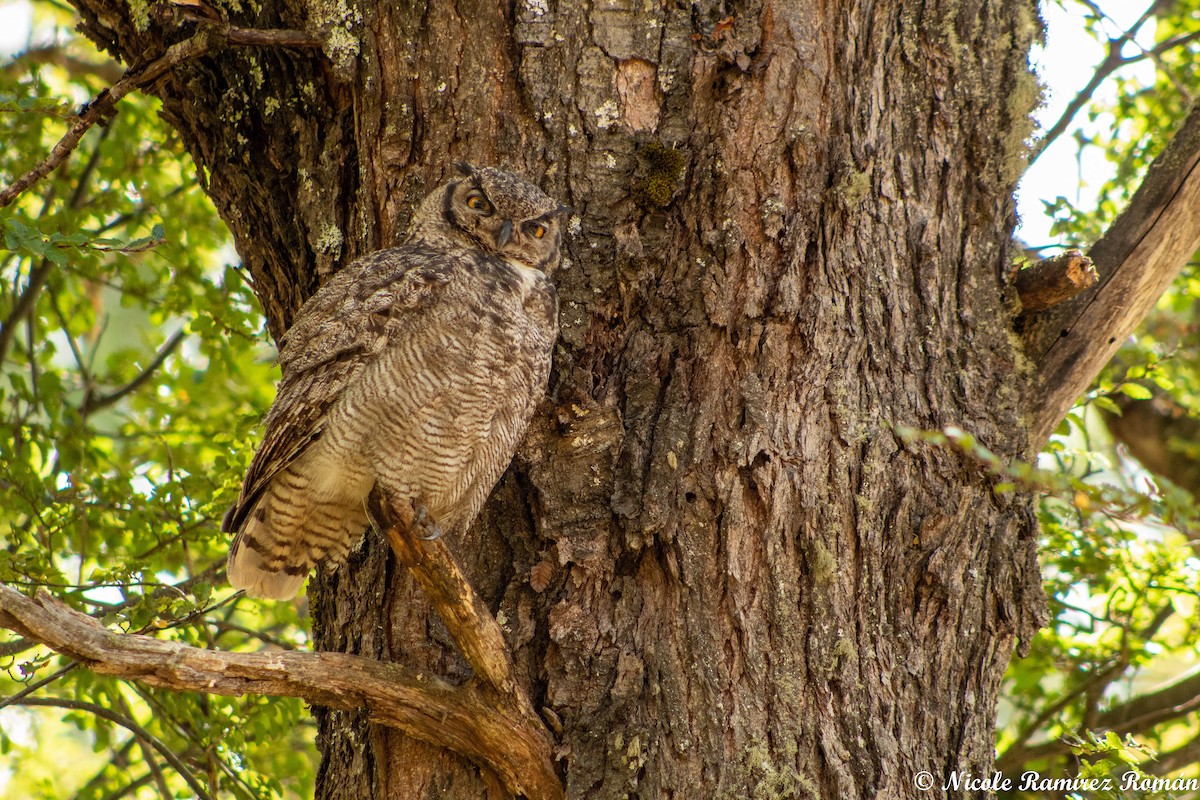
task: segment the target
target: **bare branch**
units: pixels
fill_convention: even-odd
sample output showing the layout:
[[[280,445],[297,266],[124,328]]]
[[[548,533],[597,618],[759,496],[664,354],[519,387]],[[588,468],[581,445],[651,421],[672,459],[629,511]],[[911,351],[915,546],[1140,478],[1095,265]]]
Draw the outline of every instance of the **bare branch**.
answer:
[[[1148,59],[1152,60],[1189,102],[1191,98],[1186,90],[1162,62],[1161,56],[1168,51],[1186,44],[1200,37],[1200,31],[1183,34],[1167,39],[1149,50],[1137,44],[1136,35],[1144,23],[1160,12],[1161,1],[1150,5],[1133,25],[1119,37],[1109,40],[1105,57],[1097,66],[1087,84],[1077,92],[1060,116],[1033,148],[1029,160],[1030,165],[1058,138],[1064,133],[1076,115],[1090,100],[1101,84],[1118,69]],[[1126,44],[1132,44],[1139,48],[1140,54],[1126,57],[1120,54]],[[1085,3],[1098,17],[1110,19],[1095,4]]]
[[[282,30],[245,30],[226,25],[209,23],[201,27],[194,37],[170,46],[163,55],[145,65],[130,68],[112,87],[104,91],[84,109],[77,120],[52,150],[47,158],[0,192],[0,207],[7,206],[23,192],[61,165],[71,154],[91,127],[115,113],[116,104],[129,93],[152,83],[169,70],[184,62],[204,55],[228,43],[241,45],[307,48],[320,48],[321,40],[300,31]]]
[[[1026,329],[1027,354],[1038,363],[1039,382],[1033,398],[1036,417],[1030,444],[1039,447],[1173,280],[1200,246],[1200,105],[1195,105],[1171,142],[1153,162],[1143,182],[1125,210],[1088,253],[1100,273],[1100,284],[1071,301],[1054,307]]]
[[[342,710],[369,709],[374,722],[399,729],[420,740],[455,751],[496,774],[512,792],[536,800],[556,800],[563,795],[550,763],[548,743],[542,734],[514,721],[498,705],[495,693],[472,684],[454,688],[439,679],[398,665],[340,653],[231,653],[207,650],[141,635],[113,633],[88,616],[75,611],[43,591],[31,600],[8,586],[0,585],[0,624],[75,659],[92,670],[167,689],[239,696],[247,693],[297,697],[309,703]]]
[[[101,395],[96,395],[92,393],[90,385],[79,410],[83,417],[114,404],[135,391],[153,377],[155,373],[180,344],[186,336],[185,330],[181,328],[166,341],[160,348],[154,359],[134,378],[123,386],[111,392]]]
[[[384,498],[382,491],[376,488],[368,498],[368,508],[373,524],[383,531],[397,557],[411,572],[474,672],[494,693],[493,702],[511,718],[511,724],[519,728],[528,740],[540,742],[540,754],[526,766],[528,780],[536,782],[540,797],[561,798],[563,791],[550,759],[550,736],[516,677],[511,655],[499,625],[464,575],[442,539],[423,539],[416,535],[420,527],[414,523],[414,509],[409,505],[395,507]]]
[[[134,780],[115,790],[104,797],[100,800],[120,800],[143,786],[152,782],[153,778],[153,773],[148,773]],[[79,797],[83,796],[82,791],[75,796]]]
[[[195,37],[171,46],[163,55],[142,69],[131,68],[120,81],[101,93],[96,99],[86,107],[77,120],[52,150],[50,155],[43,161],[0,192],[0,207],[7,206],[24,191],[62,164],[76,148],[84,135],[91,127],[114,112],[116,104],[126,95],[140,86],[148,84],[173,66],[208,52],[210,45],[209,37]]]
[[[31,272],[25,288],[17,300],[9,314],[0,325],[0,363],[6,357],[14,336],[16,327],[32,310],[38,295],[46,283],[50,275],[53,265],[48,259],[43,259],[39,265]]]
[[[423,539],[417,536],[411,508],[400,508],[394,513],[377,488],[371,495],[368,504],[374,523],[383,531],[399,559],[411,572],[450,631],[468,663],[477,676],[501,693],[515,698],[525,696],[516,678],[511,656],[500,627],[461,571],[442,539]],[[533,707],[526,701],[531,716]]]
[[[230,26],[227,30],[226,37],[230,44],[245,46],[272,47],[287,47],[303,49],[316,49],[322,47],[322,41],[318,38],[302,31],[279,29],[269,29],[263,30],[238,28]]]
[[[1076,115],[1089,101],[1101,84],[1117,69],[1128,62],[1120,56],[1120,46],[1114,47],[1110,41],[1109,49],[1103,61],[1099,64],[1086,85],[1073,97],[1056,121],[1031,149],[1028,164],[1032,165],[1048,147],[1064,133]]]
[[[1143,24],[1148,21],[1161,3],[1161,0],[1154,0],[1133,25],[1120,36],[1108,41],[1105,58],[1097,67],[1089,81],[1076,95],[1044,137],[1039,140],[1029,159],[1030,165],[1044,152],[1046,148],[1064,132],[1074,117],[1091,98],[1097,89],[1110,74],[1120,67],[1141,60],[1145,55],[1125,59],[1121,54],[1123,47],[1134,39]],[[1108,18],[1098,6],[1085,0],[1081,0],[1099,19]]]
[[[19,700],[18,705],[52,707],[83,711],[115,723],[128,730],[143,743],[160,753],[183,778],[199,797],[211,800],[211,796],[199,782],[192,776],[191,772],[175,753],[160,740],[133,719],[97,704],[60,698],[30,698]]]

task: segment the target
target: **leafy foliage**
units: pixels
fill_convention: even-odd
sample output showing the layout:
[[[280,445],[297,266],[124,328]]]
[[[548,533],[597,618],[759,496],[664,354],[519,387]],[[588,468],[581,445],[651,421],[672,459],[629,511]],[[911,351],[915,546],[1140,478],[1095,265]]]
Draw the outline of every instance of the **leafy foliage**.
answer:
[[[1089,797],[1170,797],[1170,787],[1154,776],[1173,774],[1197,777],[1200,685],[1187,674],[1196,668],[1200,609],[1200,562],[1193,538],[1200,522],[1191,485],[1185,489],[1145,470],[1103,423],[1127,412],[1136,403],[1169,403],[1173,414],[1185,418],[1200,415],[1195,302],[1200,286],[1192,264],[1059,429],[1040,461],[1055,474],[1041,507],[1042,559],[1053,622],[1038,635],[1027,658],[1014,660],[1009,671],[998,739],[1000,766],[1011,775],[1033,770],[1044,776],[1109,776],[1125,791],[1090,793]],[[1155,64],[1154,81],[1146,85],[1127,72],[1114,72],[1115,101],[1091,101],[1086,112],[1091,122],[1111,120],[1111,130],[1100,136],[1075,135],[1078,148],[1101,150],[1113,166],[1113,175],[1100,188],[1098,206],[1080,210],[1062,197],[1045,205],[1056,232],[1066,243],[1087,245],[1098,237],[1129,200],[1154,156],[1163,149],[1200,87],[1196,66],[1200,45],[1200,2],[1181,0],[1148,21],[1156,46],[1125,44],[1120,52],[1128,59],[1146,58]],[[1118,36],[1109,14],[1118,4],[1062,0],[1102,43]],[[1194,442],[1165,442],[1172,451],[1200,455]],[[1012,797],[1044,796],[1035,792],[1013,792]]]
[[[28,591],[49,590],[110,626],[222,649],[288,648],[307,643],[296,606],[258,603],[231,594],[222,576],[227,537],[218,530],[253,448],[251,437],[270,401],[275,376],[256,301],[239,268],[222,264],[232,253],[227,231],[196,181],[194,167],[148,97],[132,95],[106,127],[91,131],[68,163],[0,213],[0,579]],[[0,789],[5,796],[102,798],[130,786],[128,796],[311,797],[314,756],[310,723],[299,701],[177,694],[93,674],[11,635],[0,635],[0,698]],[[64,132],[74,106],[105,88],[94,50],[58,28],[51,44],[73,56],[70,72],[18,56],[0,74],[0,183],[7,184],[43,159]],[[52,8],[39,8],[40,24],[52,30],[74,22]]]

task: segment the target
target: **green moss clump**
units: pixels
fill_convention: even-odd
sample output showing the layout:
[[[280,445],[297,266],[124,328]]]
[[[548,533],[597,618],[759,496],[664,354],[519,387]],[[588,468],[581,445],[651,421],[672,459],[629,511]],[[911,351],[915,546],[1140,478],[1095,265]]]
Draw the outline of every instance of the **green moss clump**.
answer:
[[[638,149],[639,167],[632,194],[635,201],[646,207],[666,208],[682,187],[688,159],[685,151],[676,149],[657,140],[651,140]]]

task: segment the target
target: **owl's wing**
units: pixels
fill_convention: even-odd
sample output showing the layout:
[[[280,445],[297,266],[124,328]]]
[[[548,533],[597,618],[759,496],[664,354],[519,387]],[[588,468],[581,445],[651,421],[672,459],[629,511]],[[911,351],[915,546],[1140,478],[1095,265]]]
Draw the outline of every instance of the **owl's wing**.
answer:
[[[322,435],[328,411],[344,390],[387,344],[389,335],[404,317],[435,304],[450,276],[442,255],[420,247],[403,247],[374,253],[348,266],[328,281],[303,307],[296,321],[282,339],[279,360],[283,374],[274,403],[265,420],[266,434],[246,474],[238,501],[225,516],[221,529],[236,533],[273,477],[299,457],[309,445]]]

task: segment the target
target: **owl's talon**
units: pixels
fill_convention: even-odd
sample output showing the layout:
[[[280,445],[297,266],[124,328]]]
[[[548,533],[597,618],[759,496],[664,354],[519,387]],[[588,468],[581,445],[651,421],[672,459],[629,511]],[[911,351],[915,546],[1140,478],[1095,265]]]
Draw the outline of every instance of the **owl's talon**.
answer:
[[[415,514],[413,522],[414,527],[420,527],[426,534],[418,537],[418,538],[424,541],[430,541],[439,539],[444,533],[433,519],[424,505],[418,505],[415,509]]]

